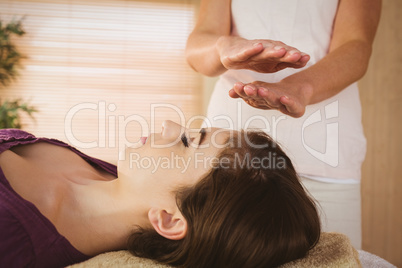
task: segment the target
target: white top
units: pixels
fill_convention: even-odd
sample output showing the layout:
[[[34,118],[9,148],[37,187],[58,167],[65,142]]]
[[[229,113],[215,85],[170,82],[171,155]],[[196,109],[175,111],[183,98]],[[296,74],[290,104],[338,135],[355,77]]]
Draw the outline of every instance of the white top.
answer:
[[[247,70],[229,70],[222,75],[215,86],[208,108],[208,118],[212,126],[237,129],[244,128],[262,128],[276,140],[281,145],[292,160],[298,173],[313,178],[332,178],[341,183],[359,181],[361,176],[361,167],[365,154],[366,143],[361,122],[361,106],[356,82],[338,94],[326,100],[316,104],[307,106],[305,114],[302,118],[293,118],[274,110],[264,110],[253,108],[240,99],[233,99],[228,96],[228,91],[232,88],[234,83],[239,81],[245,83],[256,81],[277,82],[285,77],[301,70],[289,68],[272,74],[262,74]],[[310,66],[325,56],[328,50],[332,31],[333,23],[338,4],[338,0],[327,0],[323,1],[311,0],[300,1],[296,0],[232,0],[232,21],[233,26],[232,35],[238,35],[248,39],[269,39],[281,41],[300,50],[309,54],[311,58],[306,67]]]

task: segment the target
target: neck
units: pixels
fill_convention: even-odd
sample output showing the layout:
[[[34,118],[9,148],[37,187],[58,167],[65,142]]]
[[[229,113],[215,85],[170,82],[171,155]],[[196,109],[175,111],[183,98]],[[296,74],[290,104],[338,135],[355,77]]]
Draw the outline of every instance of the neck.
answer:
[[[73,185],[69,201],[63,202],[63,206],[60,221],[64,227],[64,234],[74,247],[83,253],[89,255],[95,255],[104,252],[114,250],[125,249],[128,237],[136,226],[147,226],[148,222],[146,207],[136,197],[135,190],[124,180],[117,179],[110,181],[98,181],[84,185]]]

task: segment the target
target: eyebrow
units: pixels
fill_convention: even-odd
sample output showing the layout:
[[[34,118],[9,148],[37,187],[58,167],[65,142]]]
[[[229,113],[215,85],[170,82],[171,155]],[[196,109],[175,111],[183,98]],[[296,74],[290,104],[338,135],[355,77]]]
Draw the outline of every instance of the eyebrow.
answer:
[[[198,144],[197,148],[201,145],[204,140],[206,136],[206,132],[205,128],[201,128],[199,133],[201,134],[199,143]]]

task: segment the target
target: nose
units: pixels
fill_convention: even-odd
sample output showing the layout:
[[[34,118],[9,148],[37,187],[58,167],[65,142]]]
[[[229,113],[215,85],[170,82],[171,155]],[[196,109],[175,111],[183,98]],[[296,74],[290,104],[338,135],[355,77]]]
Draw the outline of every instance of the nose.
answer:
[[[172,140],[176,139],[181,136],[185,129],[180,125],[170,120],[165,120],[162,124],[162,132],[161,134],[164,139]]]

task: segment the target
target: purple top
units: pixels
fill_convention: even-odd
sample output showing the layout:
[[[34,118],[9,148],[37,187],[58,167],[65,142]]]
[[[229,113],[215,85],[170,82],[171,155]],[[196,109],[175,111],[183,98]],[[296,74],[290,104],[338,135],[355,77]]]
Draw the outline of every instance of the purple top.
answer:
[[[13,190],[0,168],[0,265],[3,267],[62,267],[86,260],[91,257],[80,252],[72,246],[66,238],[59,234],[54,225],[45,217],[41,214],[34,204],[24,199]],[[104,170],[117,177],[117,170],[116,166],[98,159],[90,157],[61,141],[53,139],[42,138],[38,138],[24,131],[15,129],[0,129],[0,153],[16,145],[30,144],[42,141],[68,148],[80,156],[93,166]]]

